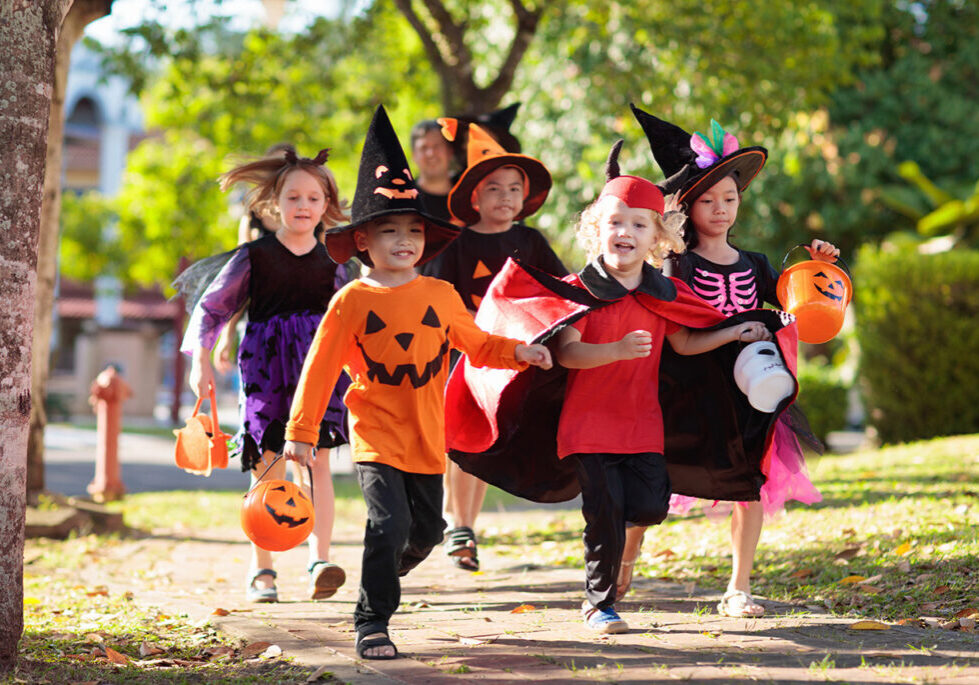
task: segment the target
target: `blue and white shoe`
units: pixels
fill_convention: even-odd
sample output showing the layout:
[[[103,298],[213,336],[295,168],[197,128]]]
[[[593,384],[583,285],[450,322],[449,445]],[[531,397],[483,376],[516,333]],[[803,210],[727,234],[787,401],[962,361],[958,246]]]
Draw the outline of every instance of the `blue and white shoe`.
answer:
[[[617,614],[613,607],[602,609],[593,606],[586,600],[582,605],[582,616],[587,627],[597,632],[605,634],[620,634],[628,632],[629,628],[627,623]]]

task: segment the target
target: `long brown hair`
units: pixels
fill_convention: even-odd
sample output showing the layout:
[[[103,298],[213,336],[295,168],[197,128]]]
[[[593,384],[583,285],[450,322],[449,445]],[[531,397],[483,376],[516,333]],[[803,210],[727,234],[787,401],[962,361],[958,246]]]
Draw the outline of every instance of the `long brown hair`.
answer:
[[[301,170],[313,176],[321,185],[328,204],[321,221],[328,228],[350,220],[347,214],[348,202],[340,199],[337,183],[332,173],[325,165],[329,150],[321,150],[315,158],[299,157],[292,145],[284,145],[279,153],[240,164],[219,177],[220,187],[225,191],[237,182],[253,186],[245,193],[245,201],[248,209],[260,215],[272,215],[279,195],[287,177],[292,171]]]

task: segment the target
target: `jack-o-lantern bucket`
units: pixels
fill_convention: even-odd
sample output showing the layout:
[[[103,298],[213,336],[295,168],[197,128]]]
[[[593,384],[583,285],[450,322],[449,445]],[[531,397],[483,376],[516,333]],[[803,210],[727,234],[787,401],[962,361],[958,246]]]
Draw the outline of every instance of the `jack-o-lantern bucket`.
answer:
[[[284,480],[270,480],[264,481],[260,479],[245,495],[240,516],[241,524],[246,536],[259,547],[268,551],[285,551],[303,543],[312,531],[315,519],[313,500],[305,495],[297,484]]]
[[[807,245],[798,245],[783,257],[783,271],[777,283],[777,296],[784,309],[797,317],[799,339],[804,342],[817,344],[826,342],[836,336],[842,326],[845,312],[853,293],[852,283],[848,273],[835,264],[813,260],[807,260],[785,268],[785,260],[793,250]],[[841,258],[836,258],[839,263],[846,266]]]

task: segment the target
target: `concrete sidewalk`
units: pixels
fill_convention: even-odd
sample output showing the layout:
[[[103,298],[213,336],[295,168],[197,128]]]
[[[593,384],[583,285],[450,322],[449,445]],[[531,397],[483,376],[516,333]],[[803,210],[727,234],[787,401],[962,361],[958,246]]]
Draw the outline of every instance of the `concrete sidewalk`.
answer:
[[[836,681],[855,683],[927,682],[932,683],[979,683],[979,645],[976,635],[893,624],[889,630],[861,631],[849,627],[859,619],[834,617],[806,607],[764,601],[770,613],[764,618],[751,620],[722,618],[714,612],[717,594],[659,579],[637,578],[633,592],[618,608],[633,630],[622,636],[597,636],[584,627],[579,616],[583,576],[582,569],[539,566],[504,544],[480,547],[483,572],[472,574],[453,567],[440,548],[404,580],[401,608],[391,622],[391,635],[404,657],[393,661],[363,661],[356,659],[351,616],[358,588],[362,524],[343,520],[336,529],[333,559],[347,570],[348,580],[335,597],[323,602],[306,601],[305,547],[277,555],[279,604],[257,605],[244,602],[243,582],[249,551],[238,529],[194,533],[156,531],[149,537],[125,540],[108,549],[84,571],[80,583],[109,586],[111,592],[131,592],[136,601],[211,622],[217,629],[248,641],[279,645],[284,655],[312,668],[325,667],[339,682],[360,683],[390,682],[425,683],[464,679],[485,682],[671,682],[720,683],[750,681],[785,683]],[[481,526],[515,530],[548,512],[484,513]],[[230,613],[222,617],[213,613],[220,608]]]

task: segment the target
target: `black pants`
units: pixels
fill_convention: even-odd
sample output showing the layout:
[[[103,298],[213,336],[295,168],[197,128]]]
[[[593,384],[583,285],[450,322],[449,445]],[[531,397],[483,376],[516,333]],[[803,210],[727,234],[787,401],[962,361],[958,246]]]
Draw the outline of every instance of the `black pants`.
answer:
[[[617,577],[625,543],[625,528],[627,522],[642,526],[656,525],[667,517],[671,492],[670,482],[663,455],[656,453],[632,454],[572,454],[582,492],[582,512],[585,522],[584,535],[586,578],[585,587],[587,599],[593,606],[604,609],[612,606],[615,601]]]
[[[423,561],[442,539],[446,524],[441,515],[443,494],[442,475],[416,474],[404,472],[388,465],[370,462],[358,462],[356,466],[358,479],[367,507],[367,515],[359,597],[354,613],[355,627],[359,636],[386,630],[388,622],[400,603],[401,590],[399,578]]]

